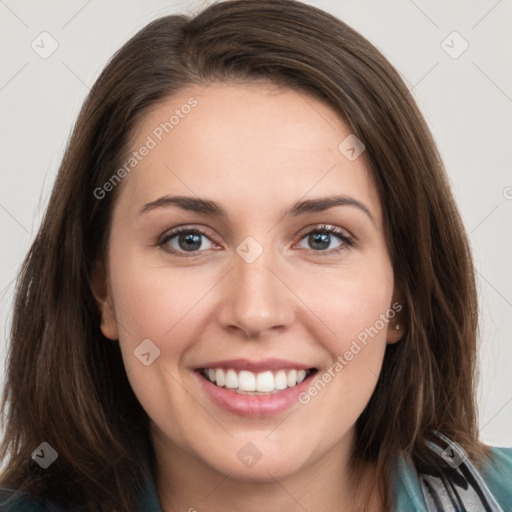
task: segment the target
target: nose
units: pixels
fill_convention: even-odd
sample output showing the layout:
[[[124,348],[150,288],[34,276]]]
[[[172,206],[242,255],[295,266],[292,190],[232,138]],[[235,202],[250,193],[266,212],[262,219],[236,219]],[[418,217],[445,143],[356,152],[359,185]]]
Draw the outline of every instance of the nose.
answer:
[[[269,332],[285,330],[287,326],[292,325],[294,318],[294,295],[287,286],[285,277],[273,260],[269,251],[265,250],[255,261],[249,263],[237,255],[234,258],[234,267],[227,277],[228,281],[223,288],[223,300],[218,316],[218,320],[224,329],[242,333],[248,338],[257,338]]]

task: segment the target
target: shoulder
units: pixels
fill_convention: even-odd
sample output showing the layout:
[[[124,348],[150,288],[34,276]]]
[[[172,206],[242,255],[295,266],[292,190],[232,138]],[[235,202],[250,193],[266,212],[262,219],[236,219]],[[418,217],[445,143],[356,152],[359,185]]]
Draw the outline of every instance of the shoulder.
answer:
[[[0,510],[3,512],[68,512],[68,511],[51,504],[49,502],[31,497],[24,493],[10,489],[0,488]]]
[[[58,504],[49,499],[44,499],[40,497],[30,495],[23,490],[4,487],[0,486],[0,512],[76,512],[77,508],[73,506],[66,506]],[[154,477],[152,472],[146,461],[141,461],[141,467],[145,470],[141,473],[142,478],[138,486],[140,494],[137,498],[137,503],[134,512],[162,512],[159,501],[154,481]]]
[[[512,511],[512,448],[489,446],[490,452],[490,457],[478,471],[481,479],[503,511]],[[394,487],[396,500],[394,511],[399,512],[427,512],[428,509],[421,483],[420,474],[409,456],[403,456],[397,462],[394,474]]]
[[[490,490],[504,510],[512,510],[512,447],[501,447],[489,446],[491,453],[491,458],[489,462],[482,467],[481,474],[483,479]]]

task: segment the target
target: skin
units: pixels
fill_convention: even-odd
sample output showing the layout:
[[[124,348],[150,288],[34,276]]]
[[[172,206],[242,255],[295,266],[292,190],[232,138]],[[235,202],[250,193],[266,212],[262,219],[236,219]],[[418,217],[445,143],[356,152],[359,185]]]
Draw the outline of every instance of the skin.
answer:
[[[402,336],[393,319],[306,405],[296,403],[281,415],[245,419],[215,405],[197,383],[193,370],[205,362],[234,358],[263,359],[274,357],[305,363],[319,370],[317,377],[330,368],[337,357],[344,354],[358,334],[374,324],[397,299],[392,266],[386,246],[380,202],[363,156],[349,162],[337,147],[352,131],[329,106],[303,94],[262,84],[213,84],[207,87],[192,86],[180,92],[142,118],[132,145],[138,149],[155,128],[192,96],[199,102],[123,181],[113,213],[106,264],[95,276],[95,293],[102,311],[102,330],[108,338],[119,341],[127,374],[134,392],[151,419],[151,431],[158,462],[156,484],[163,510],[236,511],[353,510],[354,488],[349,481],[348,458],[354,443],[354,424],[372,395],[381,369],[386,343],[395,343]],[[165,195],[184,195],[217,201],[229,214],[223,219],[169,206],[140,214],[141,207]],[[330,196],[334,193],[349,196],[364,204],[373,218],[352,205],[282,219],[282,212],[298,200]],[[185,251],[177,236],[166,244],[186,256],[172,255],[156,242],[167,230],[182,225],[209,231],[193,254]],[[306,234],[324,224],[337,227],[355,241],[351,247],[332,234],[322,253]],[[256,239],[264,251],[253,263],[247,263],[235,250],[248,235]],[[133,354],[143,339],[150,339],[160,350],[160,357],[146,367]],[[241,463],[236,453],[250,441],[263,455],[252,468]],[[373,495],[370,510],[383,510],[381,502]],[[371,483],[373,467],[369,467],[362,484]]]

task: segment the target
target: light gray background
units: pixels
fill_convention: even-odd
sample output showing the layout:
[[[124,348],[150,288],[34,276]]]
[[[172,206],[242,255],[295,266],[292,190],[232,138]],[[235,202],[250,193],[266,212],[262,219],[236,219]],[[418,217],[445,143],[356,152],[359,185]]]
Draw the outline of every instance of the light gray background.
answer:
[[[411,89],[431,128],[445,162],[473,247],[479,285],[481,318],[481,372],[479,392],[481,438],[487,443],[500,446],[512,446],[512,349],[511,344],[512,282],[512,215],[512,145],[510,141],[512,122],[512,4],[512,0],[449,1],[404,0],[354,1],[317,0],[308,2],[339,17],[374,43],[400,72]],[[209,2],[90,0],[56,1],[0,0],[0,43],[4,49],[0,69],[0,104],[2,124],[0,210],[0,312],[1,318],[0,359],[4,362],[9,320],[11,316],[15,274],[37,231],[69,135],[81,105],[89,89],[111,55],[133,34],[153,19],[176,12],[194,13]],[[32,42],[49,49],[49,40],[42,44],[40,34],[46,30],[58,43],[58,49],[45,60],[30,47]],[[466,40],[469,48],[457,58],[451,58],[463,48]],[[449,34],[457,31],[463,39]]]

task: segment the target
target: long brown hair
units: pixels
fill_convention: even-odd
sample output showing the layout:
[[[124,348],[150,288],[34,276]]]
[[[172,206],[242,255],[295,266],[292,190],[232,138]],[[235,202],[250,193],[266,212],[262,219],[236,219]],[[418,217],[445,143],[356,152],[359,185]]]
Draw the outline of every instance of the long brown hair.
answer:
[[[142,29],[113,56],[86,99],[66,150],[42,225],[24,262],[17,283],[3,406],[5,432],[0,455],[7,463],[0,480],[1,485],[88,511],[101,505],[124,511],[133,509],[141,477],[141,460],[151,455],[147,416],[137,400],[126,377],[118,345],[107,340],[100,331],[100,315],[90,287],[93,265],[103,258],[113,206],[120,187],[98,200],[94,194],[126,160],[135,127],[147,111],[190,84],[265,80],[319,98],[333,108],[366,146],[365,157],[382,204],[386,234],[396,282],[403,296],[406,336],[398,343],[387,346],[383,367],[374,394],[357,423],[357,438],[352,460],[354,468],[365,462],[374,462],[387,508],[391,502],[389,474],[397,455],[406,453],[435,466],[435,461],[424,443],[434,428],[460,444],[478,466],[489,453],[478,437],[475,395],[477,304],[473,266],[468,241],[436,146],[408,89],[392,66],[371,43],[341,21],[320,9],[292,0],[237,0],[214,3],[193,17],[174,15],[159,18]],[[42,470],[31,458],[32,451],[45,440],[59,453],[50,470]]]

